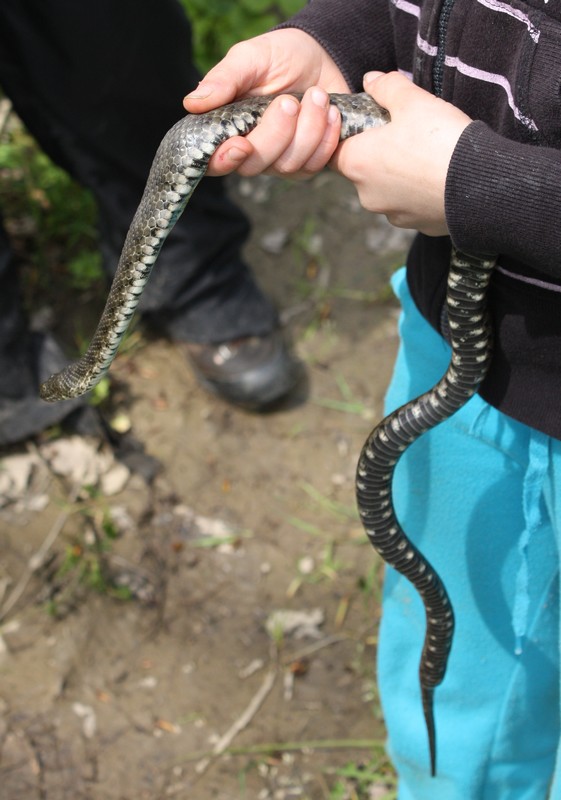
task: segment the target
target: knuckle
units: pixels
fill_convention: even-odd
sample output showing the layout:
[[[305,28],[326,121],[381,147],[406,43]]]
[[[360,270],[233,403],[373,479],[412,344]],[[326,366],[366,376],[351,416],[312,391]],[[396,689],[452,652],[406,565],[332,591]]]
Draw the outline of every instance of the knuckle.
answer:
[[[239,175],[243,177],[255,177],[263,172],[263,164],[257,163],[250,159],[239,166],[236,170]]]
[[[231,45],[227,51],[227,57],[232,57],[236,58],[239,56],[245,57],[246,54],[245,51],[247,47],[247,44],[243,42],[237,42]]]
[[[281,159],[277,161],[276,168],[276,172],[282,177],[291,177],[300,169],[293,161],[289,160],[285,161]]]
[[[324,159],[312,159],[300,169],[300,173],[303,177],[308,178],[313,176],[323,168],[324,164]]]
[[[401,85],[405,82],[409,83],[408,79],[398,71],[394,70],[394,71],[389,72],[384,76],[389,86],[394,86],[398,84]]]

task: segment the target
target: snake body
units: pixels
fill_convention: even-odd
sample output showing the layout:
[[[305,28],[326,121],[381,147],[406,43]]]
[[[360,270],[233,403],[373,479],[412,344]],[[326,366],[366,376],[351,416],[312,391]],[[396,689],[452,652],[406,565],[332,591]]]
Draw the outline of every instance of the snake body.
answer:
[[[397,518],[392,499],[392,481],[396,463],[404,451],[423,434],[458,411],[477,390],[486,374],[490,363],[492,343],[491,330],[486,308],[487,288],[495,263],[494,259],[473,258],[453,250],[449,270],[446,311],[453,355],[447,371],[435,387],[390,414],[376,426],[364,444],[357,467],[356,489],[359,512],[367,534],[373,546],[386,562],[410,580],[420,594],[425,606],[427,624],[419,671],[422,701],[429,741],[431,773],[436,774],[436,739],[433,706],[434,689],[444,678],[454,631],[454,616],[451,603],[442,581],[433,567],[405,535]]]
[[[422,434],[457,411],[476,391],[486,373],[490,358],[490,327],[485,314],[486,290],[494,262],[453,252],[449,276],[447,306],[453,356],[446,374],[434,388],[391,414],[372,431],[363,448],[357,470],[357,496],[359,511],[370,541],[386,562],[406,576],[419,591],[427,612],[427,630],[420,663],[421,694],[429,741],[431,772],[435,775],[436,747],[432,692],[444,677],[453,636],[454,618],[451,604],[443,584],[434,569],[407,537],[398,522],[392,502],[391,487],[395,464],[405,449]],[[144,287],[164,242],[205,172],[210,158],[220,144],[232,136],[247,134],[258,124],[273,97],[267,96],[242,100],[201,115],[187,115],[169,130],[157,151],[140,204],[130,226],[103,314],[87,351],[81,358],[47,380],[39,390],[43,400],[54,401],[78,396],[93,388],[109,368],[140,299]],[[329,99],[340,111],[342,121],[341,140],[389,122],[391,117],[368,94],[333,94]]]

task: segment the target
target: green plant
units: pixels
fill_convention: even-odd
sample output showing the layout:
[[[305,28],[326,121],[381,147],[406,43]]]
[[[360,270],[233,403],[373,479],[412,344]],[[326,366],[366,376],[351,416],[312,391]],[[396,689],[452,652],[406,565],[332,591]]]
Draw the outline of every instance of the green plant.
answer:
[[[66,172],[55,165],[37,146],[34,140],[16,120],[10,127],[10,131],[0,143],[0,201],[5,208],[4,214],[7,219],[27,221],[27,226],[31,225],[33,235],[38,245],[37,249],[40,256],[47,243],[63,240],[72,251],[86,243],[93,245],[97,236],[95,227],[96,217],[95,203],[90,193],[78,186]]]
[[[130,589],[115,582],[109,559],[113,541],[118,537],[117,528],[94,487],[83,487],[89,498],[79,501],[73,512],[82,516],[82,523],[65,547],[60,563],[54,577],[52,593],[47,604],[47,609],[52,616],[61,617],[71,608],[75,607],[84,594],[92,591],[109,596],[118,600],[129,600],[132,596]]]
[[[235,0],[182,0],[182,4],[193,25],[193,37],[196,60],[201,70],[206,71],[221,58],[232,45],[241,40],[260,34],[291,15],[305,5],[305,0]]]
[[[349,763],[345,767],[335,770],[338,780],[330,791],[329,800],[368,800],[372,795],[371,790],[374,785],[380,792],[375,795],[382,800],[397,800],[397,781],[394,773],[386,757],[374,759],[367,763]]]
[[[301,563],[298,566],[298,574],[290,583],[286,591],[287,597],[293,597],[298,591],[303,584],[316,584],[325,580],[333,581],[337,579],[339,573],[345,566],[336,556],[336,542],[330,539],[326,544],[321,554],[321,561],[316,567],[315,564],[310,571],[302,570]]]
[[[327,398],[317,397],[313,398],[313,402],[323,407],[333,410],[345,413],[354,414],[364,417],[368,417],[369,409],[365,403],[357,399],[354,395],[343,375],[337,374],[335,378],[341,398]]]
[[[93,284],[103,279],[104,275],[102,267],[102,262],[101,255],[98,251],[82,250],[73,258],[68,261],[67,269],[71,286],[78,290],[83,290],[88,288]]]
[[[15,115],[11,115],[9,123],[0,142],[0,203],[7,228],[17,243],[16,248],[24,250],[26,267],[24,284],[27,302],[33,307],[36,298],[43,303],[46,294],[50,293],[60,275],[75,289],[83,290],[102,280],[100,256],[97,252],[96,206],[92,195],[77,184],[66,172],[55,165],[39,148],[34,140],[23,127]],[[32,246],[23,245],[26,239],[32,239]]]

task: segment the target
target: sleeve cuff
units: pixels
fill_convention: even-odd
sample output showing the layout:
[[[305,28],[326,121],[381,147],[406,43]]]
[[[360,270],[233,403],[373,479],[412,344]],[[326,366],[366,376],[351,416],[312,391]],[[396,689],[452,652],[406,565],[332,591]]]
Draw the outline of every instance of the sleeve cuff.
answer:
[[[447,176],[445,200],[447,222],[453,243],[459,250],[474,254],[503,254],[511,256],[541,271],[558,277],[561,273],[561,224],[561,161],[558,150],[515,142],[498,135],[482,122],[477,121],[470,124],[461,135],[453,154]]]

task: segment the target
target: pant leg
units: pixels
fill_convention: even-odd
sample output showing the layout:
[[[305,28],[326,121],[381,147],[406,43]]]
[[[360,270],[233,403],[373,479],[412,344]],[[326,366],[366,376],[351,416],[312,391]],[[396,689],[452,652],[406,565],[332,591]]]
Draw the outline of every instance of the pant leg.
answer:
[[[23,308],[17,266],[0,219],[0,448],[23,440],[61,421],[86,403],[82,397],[50,404],[42,402],[38,395],[39,383],[64,366],[66,361],[56,343],[50,336],[31,332]]]
[[[558,545],[558,549],[561,554],[561,441],[556,440],[552,440],[550,444],[551,450],[551,460],[552,466],[545,489],[545,498],[549,515],[554,522]],[[558,750],[551,790],[549,796],[549,800],[561,800],[561,742]]]
[[[27,322],[23,310],[17,266],[0,219],[0,398],[8,400],[17,399],[36,391],[37,387],[29,356],[29,336]]]
[[[545,800],[553,771],[559,735],[558,553],[552,520],[544,507],[533,521],[531,536],[525,537],[530,517],[523,504],[535,467],[532,456],[536,449],[548,452],[542,439],[525,426],[510,420],[475,396],[457,415],[422,437],[405,452],[397,467],[393,486],[396,510],[406,532],[435,566],[448,589],[456,615],[456,632],[446,677],[435,693],[438,758],[437,778],[430,778],[427,740],[418,685],[418,666],[425,629],[424,606],[409,583],[391,569],[387,570],[379,651],[379,678],[382,703],[389,735],[389,749],[400,776],[400,800]],[[448,365],[449,348],[418,313],[409,294],[403,273],[394,281],[403,306],[401,325],[402,343],[387,401],[390,410],[433,385]],[[524,618],[523,639],[517,641],[516,624],[519,617]],[[519,579],[526,568],[528,579],[522,592]]]
[[[153,156],[163,135],[184,112],[180,100],[199,78],[192,62],[190,26],[177,0],[101,0],[86,4],[68,0],[4,0],[0,6],[0,81],[26,125],[50,156],[93,192],[99,204],[102,253],[109,273],[114,271],[125,235],[140,198]],[[167,240],[152,279],[143,296],[139,309],[176,338],[212,341],[268,332],[278,323],[275,311],[257,286],[240,253],[249,226],[244,214],[227,199],[222,179],[207,179],[200,185],[187,210]]]

